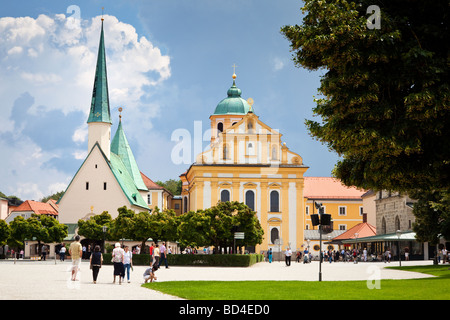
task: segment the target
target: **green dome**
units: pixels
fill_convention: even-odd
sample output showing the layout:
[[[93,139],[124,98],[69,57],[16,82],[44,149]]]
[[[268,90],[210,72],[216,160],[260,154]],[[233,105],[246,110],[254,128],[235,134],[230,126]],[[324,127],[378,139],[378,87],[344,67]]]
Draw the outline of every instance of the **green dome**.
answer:
[[[251,108],[247,101],[241,98],[241,89],[237,88],[233,79],[233,85],[228,89],[227,93],[228,97],[219,102],[215,110],[214,115],[224,115],[229,114],[244,115],[248,113],[251,109]]]

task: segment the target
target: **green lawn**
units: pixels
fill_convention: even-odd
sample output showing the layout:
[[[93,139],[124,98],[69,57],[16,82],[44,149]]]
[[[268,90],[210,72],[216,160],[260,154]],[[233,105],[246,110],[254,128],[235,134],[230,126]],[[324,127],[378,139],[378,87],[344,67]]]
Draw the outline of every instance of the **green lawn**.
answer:
[[[142,286],[168,294],[191,300],[450,300],[450,272],[448,265],[440,266],[391,267],[397,269],[420,272],[434,275],[436,278],[401,280],[380,280],[380,289],[369,289],[366,281],[257,281],[178,281],[147,283]]]

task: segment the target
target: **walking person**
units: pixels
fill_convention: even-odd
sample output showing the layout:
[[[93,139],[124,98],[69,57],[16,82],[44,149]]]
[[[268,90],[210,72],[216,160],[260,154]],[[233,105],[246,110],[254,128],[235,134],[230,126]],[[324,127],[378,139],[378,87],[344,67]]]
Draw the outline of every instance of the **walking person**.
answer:
[[[158,267],[160,267],[164,259],[165,265],[166,270],[168,267],[167,254],[167,250],[164,242],[163,242],[160,248],[160,253],[161,259],[160,259]]]
[[[154,261],[153,256],[154,245],[153,242],[152,242],[149,248],[150,262],[150,266],[152,266]]]
[[[286,266],[290,266],[291,264],[291,260],[292,252],[290,248],[288,247],[286,251],[285,252],[285,258]]]
[[[124,259],[124,250],[120,247],[120,243],[116,243],[112,253],[112,259],[114,267],[113,277],[114,275],[113,283],[115,283],[116,277],[117,276],[119,276],[119,284],[121,284],[121,280],[123,276],[124,272],[124,263],[123,265]]]
[[[130,251],[129,250],[128,246],[125,246],[124,251],[124,270],[123,279],[125,276],[125,272],[127,276],[127,282],[130,283],[130,269],[132,269],[132,252]]]
[[[100,250],[100,246],[96,245],[94,248],[94,252],[91,254],[90,259],[90,267],[92,271],[93,279],[93,283],[96,284],[98,274],[103,262],[103,258],[102,254]]]
[[[272,253],[272,248],[270,248],[268,252],[268,256],[269,262],[270,264],[272,262],[273,252]]]
[[[44,261],[46,261],[47,248],[48,247],[44,244],[41,249],[42,253],[41,251],[41,259]]]
[[[71,243],[70,247],[69,248],[69,253],[71,257],[72,261],[72,266],[71,279],[72,281],[76,281],[77,274],[79,270],[81,261],[82,253],[82,247],[80,241],[80,237],[81,236],[77,235],[75,237],[75,241]]]
[[[62,246],[59,252],[60,257],[60,261],[64,262],[65,258],[66,248],[64,244],[62,244]]]
[[[157,244],[156,244],[153,250],[154,264],[154,265],[159,267],[160,253],[159,245]]]

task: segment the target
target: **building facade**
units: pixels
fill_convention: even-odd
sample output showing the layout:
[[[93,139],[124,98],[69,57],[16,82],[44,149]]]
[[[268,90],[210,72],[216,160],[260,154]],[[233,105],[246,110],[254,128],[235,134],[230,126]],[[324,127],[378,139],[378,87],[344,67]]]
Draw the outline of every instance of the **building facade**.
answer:
[[[257,215],[265,234],[263,243],[255,248],[256,253],[271,248],[275,251],[288,247],[296,248],[303,243],[304,218],[303,186],[304,182],[303,176],[307,169],[300,155],[291,151],[281,139],[281,133],[266,124],[254,113],[251,99],[245,100],[241,97],[241,91],[235,84],[236,75],[233,75],[233,84],[227,93],[227,97],[219,103],[210,117],[211,127],[211,141],[209,149],[197,155],[196,160],[180,177],[182,181],[182,212],[204,209],[214,206],[220,201],[239,201],[249,206]]]

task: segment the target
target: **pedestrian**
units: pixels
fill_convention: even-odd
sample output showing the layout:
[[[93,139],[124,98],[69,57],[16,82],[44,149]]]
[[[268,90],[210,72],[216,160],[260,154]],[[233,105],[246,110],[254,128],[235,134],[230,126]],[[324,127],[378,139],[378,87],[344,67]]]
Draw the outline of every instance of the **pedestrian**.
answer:
[[[298,250],[296,254],[296,262],[299,263],[301,259],[301,256],[302,254],[300,250]]]
[[[273,262],[272,261],[273,253],[272,252],[272,248],[270,248],[268,252],[268,255],[269,263]]]
[[[86,247],[84,244],[82,247],[82,259],[86,259]]]
[[[103,262],[103,258],[102,254],[100,250],[100,246],[96,245],[94,248],[94,252],[90,255],[90,268],[92,271],[93,279],[93,283],[96,284],[98,274]]]
[[[286,266],[290,266],[291,264],[291,260],[292,252],[290,248],[288,247],[286,251],[285,252],[285,258]]]
[[[62,244],[62,246],[59,252],[60,257],[60,261],[64,262],[65,258],[66,248],[64,244]]]
[[[82,253],[82,247],[80,241],[80,237],[81,236],[77,235],[75,237],[75,241],[71,243],[70,247],[69,248],[69,253],[71,257],[72,261],[72,266],[71,279],[72,281],[76,281],[77,274],[79,270],[81,261]]]
[[[149,248],[150,262],[150,266],[152,266],[154,261],[153,256],[154,245],[153,242],[152,242]]]
[[[163,242],[160,248],[160,254],[161,258],[159,262],[158,267],[161,267],[161,265],[164,259],[165,265],[166,270],[168,267],[167,254],[167,250],[164,242]]]
[[[133,268],[132,263],[132,252],[130,251],[129,250],[128,246],[125,246],[124,251],[124,270],[123,279],[125,276],[125,272],[127,276],[127,282],[130,283],[130,269],[132,269]]]
[[[447,262],[448,258],[448,252],[445,246],[442,250],[443,260],[443,264],[445,264]]]
[[[150,282],[153,282],[153,280],[157,280],[156,275],[155,277],[155,272],[156,272],[158,268],[155,264],[155,266],[152,266],[146,269],[143,275],[144,279],[144,283],[147,283],[150,279]]]
[[[363,253],[364,260],[366,263],[367,259],[367,250],[368,249],[364,248]]]
[[[159,245],[157,244],[155,244],[155,246],[153,250],[154,264],[155,265],[159,267],[160,253]]]
[[[121,280],[123,276],[124,272],[124,263],[123,265],[124,259],[124,250],[120,247],[120,243],[116,243],[112,253],[112,259],[114,267],[113,277],[114,275],[113,283],[115,283],[116,277],[117,276],[119,276],[119,284],[121,284]]]
[[[41,249],[42,253],[41,251],[41,259],[44,261],[46,261],[47,248],[45,244],[44,243]]]

